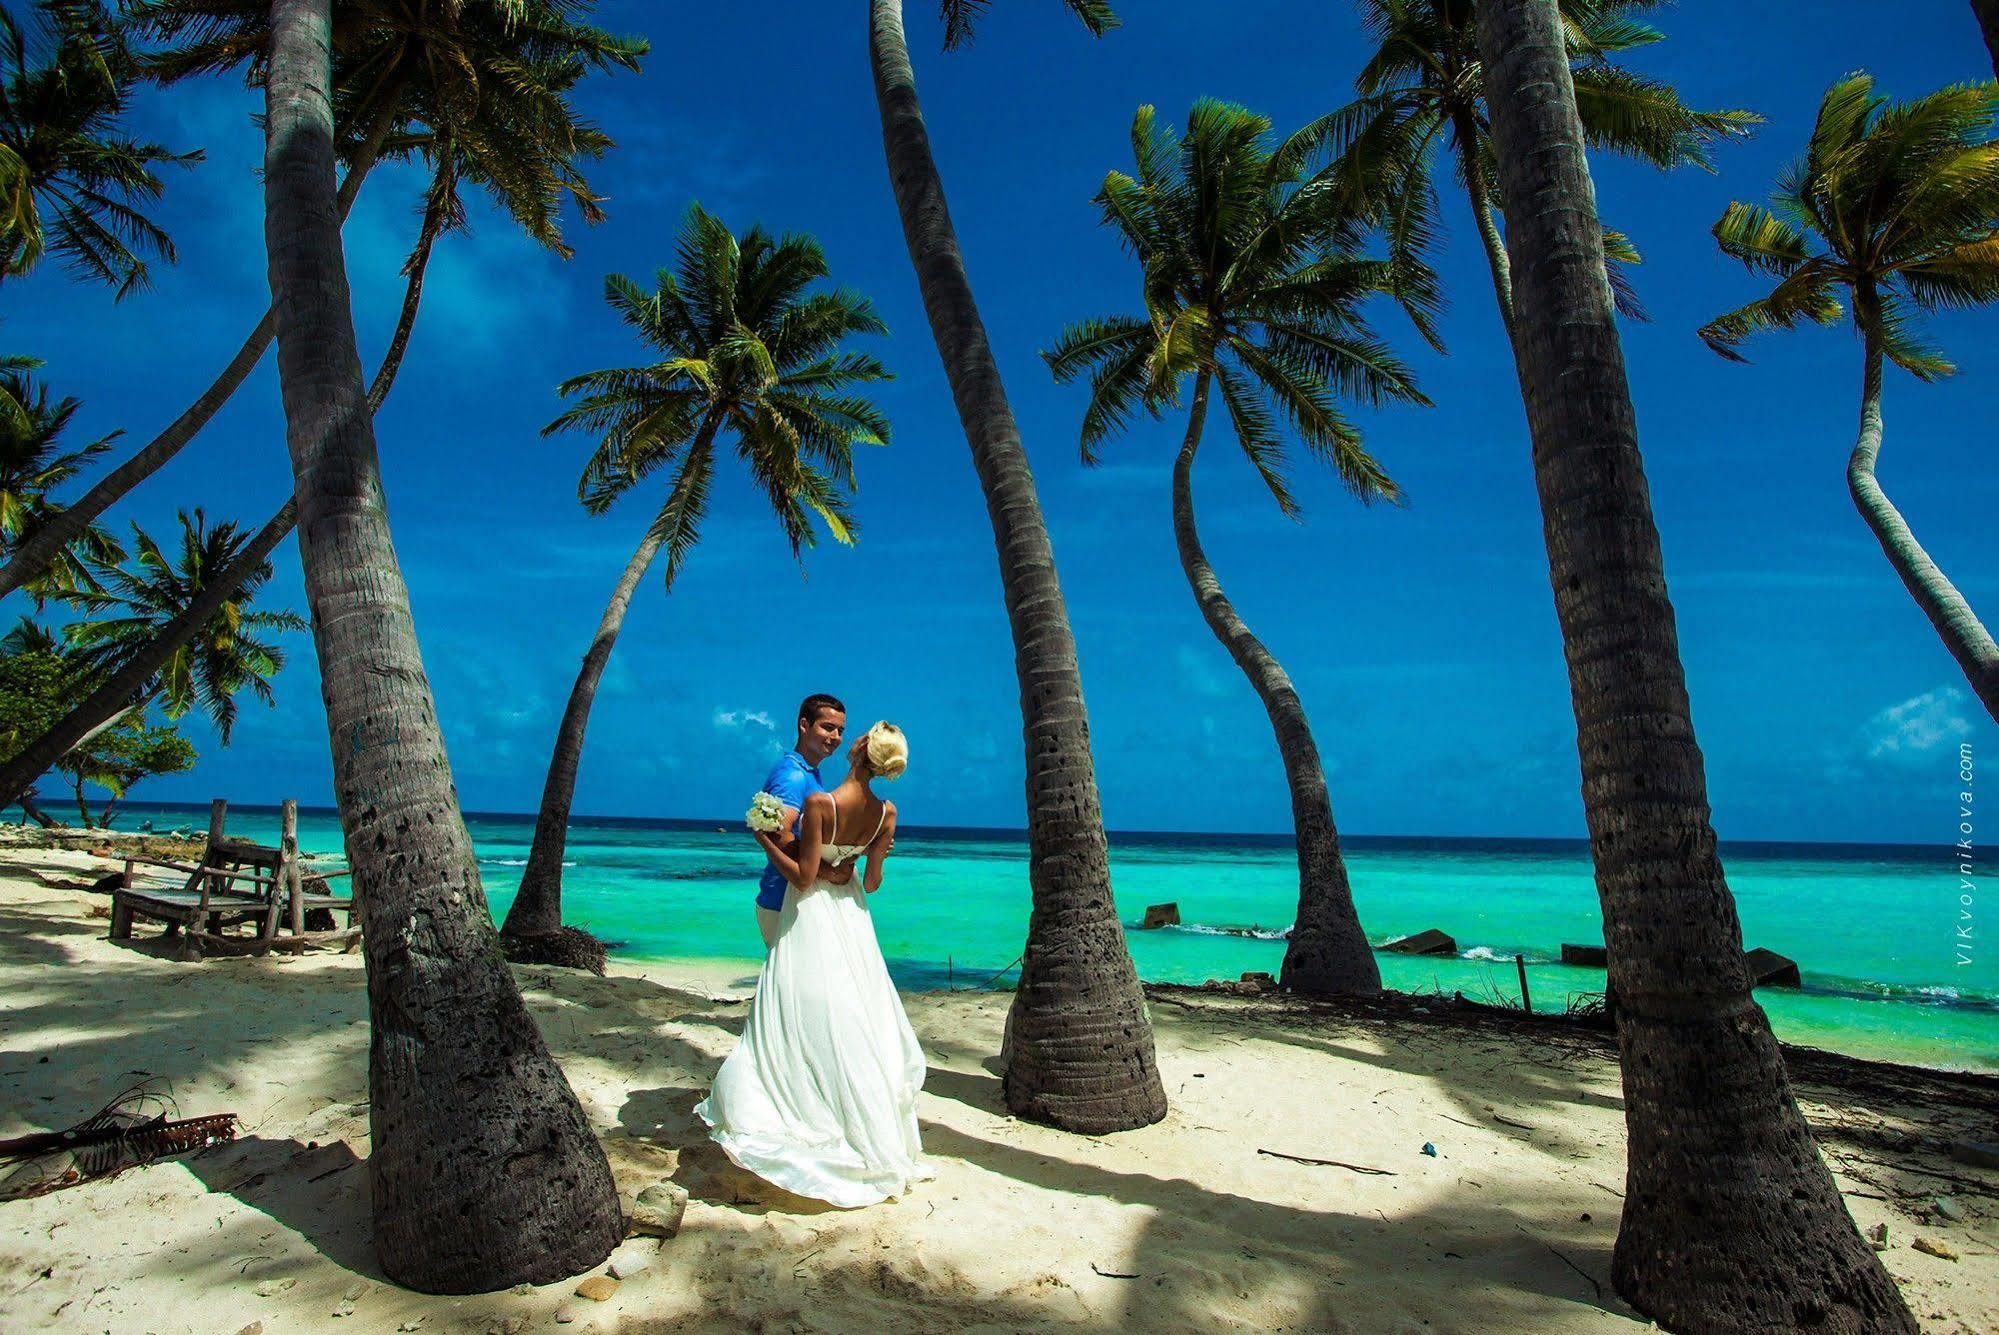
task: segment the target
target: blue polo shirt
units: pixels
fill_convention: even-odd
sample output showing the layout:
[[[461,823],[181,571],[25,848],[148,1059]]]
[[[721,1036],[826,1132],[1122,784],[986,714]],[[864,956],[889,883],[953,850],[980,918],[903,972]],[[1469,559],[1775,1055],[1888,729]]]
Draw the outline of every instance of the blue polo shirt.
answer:
[[[797,751],[789,750],[779,759],[767,778],[762,790],[778,797],[783,804],[802,812],[808,794],[825,791],[817,768],[809,765]],[[775,911],[781,909],[788,881],[775,864],[768,863],[760,881],[757,906]],[[797,833],[798,825],[794,821],[793,832]]]

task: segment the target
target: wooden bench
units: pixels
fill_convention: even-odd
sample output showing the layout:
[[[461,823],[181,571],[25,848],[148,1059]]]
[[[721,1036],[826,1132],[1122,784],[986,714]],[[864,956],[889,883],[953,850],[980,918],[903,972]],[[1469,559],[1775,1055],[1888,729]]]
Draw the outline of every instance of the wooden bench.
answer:
[[[135,855],[126,859],[120,886],[114,890],[109,937],[115,940],[131,939],[136,917],[165,922],[167,938],[179,937],[181,960],[200,960],[205,946],[262,953],[272,949],[301,951],[315,944],[357,944],[361,933],[358,906],[351,894],[333,894],[330,882],[350,874],[344,870],[310,873],[318,888],[308,892],[296,835],[296,801],[283,803],[281,843],[274,847],[225,836],[226,801],[212,801],[209,833],[198,866]],[[182,888],[137,886],[134,882],[136,865],[158,866],[187,874]],[[317,908],[348,915],[345,929],[307,931],[306,914]],[[231,936],[226,928],[254,922],[258,929],[254,936]]]

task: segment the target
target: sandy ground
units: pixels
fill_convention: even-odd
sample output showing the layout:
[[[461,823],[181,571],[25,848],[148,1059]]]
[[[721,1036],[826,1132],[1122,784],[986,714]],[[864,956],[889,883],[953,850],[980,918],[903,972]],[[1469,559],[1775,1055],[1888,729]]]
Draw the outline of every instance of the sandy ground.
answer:
[[[1151,1004],[1172,1112],[1162,1125],[1108,1138],[1078,1138],[1008,1118],[991,1067],[1008,999],[996,993],[911,994],[906,1003],[932,1063],[920,1118],[939,1176],[902,1201],[849,1213],[813,1207],[731,1167],[689,1115],[741,1027],[750,978],[725,970],[615,964],[610,978],[521,969],[522,989],[630,1191],[670,1173],[692,1194],[682,1233],[603,1303],[574,1297],[575,1282],[452,1300],[403,1292],[384,1280],[371,1249],[364,1185],[366,1014],[358,954],[175,962],[144,938],[129,947],[105,940],[106,899],[59,885],[109,865],[80,852],[0,850],[0,1138],[73,1124],[141,1074],[166,1078],[183,1114],[234,1111],[244,1124],[236,1143],[32,1200],[0,1203],[0,1330],[205,1332],[554,1330],[563,1307],[571,1330],[1256,1330],[1384,1332],[1619,1331],[1646,1327],[1610,1292],[1608,1275],[1624,1180],[1618,1077],[1603,1036],[1415,1009],[1407,1000],[1351,1009],[1162,989]],[[1950,1162],[1951,1139],[1999,1139],[1999,1083],[1799,1056],[1792,1063],[1807,1108],[1860,1226],[1888,1223],[1887,1261],[1926,1332],[1999,1331],[1999,1173]],[[1941,1244],[1955,1261],[1913,1250],[1917,1238]],[[1296,1163],[1263,1151],[1386,1170]],[[1937,1194],[1949,1193],[1963,1219],[1937,1214]]]

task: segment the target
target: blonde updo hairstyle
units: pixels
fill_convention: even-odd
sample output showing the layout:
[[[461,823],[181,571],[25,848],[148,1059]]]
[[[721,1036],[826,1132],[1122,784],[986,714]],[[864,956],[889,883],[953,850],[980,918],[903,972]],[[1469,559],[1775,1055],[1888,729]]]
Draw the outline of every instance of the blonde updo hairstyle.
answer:
[[[908,760],[908,747],[904,733],[896,724],[883,720],[872,725],[855,743],[856,758],[864,762],[871,775],[889,780],[897,779],[905,770]]]

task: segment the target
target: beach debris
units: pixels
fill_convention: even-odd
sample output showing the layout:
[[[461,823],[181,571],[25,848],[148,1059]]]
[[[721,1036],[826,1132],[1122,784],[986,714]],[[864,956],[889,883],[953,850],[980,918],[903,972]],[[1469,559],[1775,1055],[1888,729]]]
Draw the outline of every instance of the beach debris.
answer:
[[[1135,1280],[1141,1278],[1140,1274],[1136,1273],[1116,1272],[1102,1269],[1093,1260],[1090,1264],[1093,1273],[1101,1277],[1122,1280]]]
[[[355,1308],[355,1303],[343,1301],[329,1314],[334,1318],[343,1318],[353,1315]]]
[[[343,1293],[343,1299],[349,1302],[355,1302],[366,1296],[369,1292],[371,1287],[366,1281],[357,1281],[346,1287]]]
[[[628,1220],[628,1233],[665,1239],[677,1236],[689,1198],[686,1188],[669,1181],[662,1181],[647,1187],[638,1193]]]
[[[406,1321],[400,1324],[397,1328],[399,1332],[413,1332],[420,1328],[422,1324],[423,1318],[417,1317]]]
[[[1934,1211],[1950,1222],[1961,1222],[1965,1216],[1963,1208],[1952,1196],[1944,1195],[1936,1198],[1934,1202]]]
[[[1606,946],[1570,943],[1562,943],[1560,947],[1560,961],[1565,965],[1602,968],[1607,966]]]
[[[1258,1148],[1257,1154],[1292,1162],[1316,1166],[1332,1166],[1367,1175],[1397,1175],[1391,1170],[1334,1160],[1294,1155],[1264,1148]]]
[[[1744,953],[1752,987],[1773,986],[1795,988],[1802,987],[1798,965],[1792,960],[1766,948],[1755,948]]]
[[[1439,929],[1432,928],[1387,943],[1380,948],[1386,952],[1422,955],[1456,955],[1458,951],[1456,940]]]
[[[607,1275],[593,1275],[582,1281],[574,1291],[577,1296],[593,1301],[600,1302],[606,1301],[616,1293],[619,1287],[619,1280]]]
[[[1179,925],[1182,921],[1176,901],[1160,904],[1146,906],[1141,926],[1142,930],[1156,929],[1161,927]]]
[[[553,1318],[557,1324],[571,1324],[579,1320],[580,1310],[573,1304],[563,1304],[556,1309]]]
[[[656,1243],[649,1245],[636,1239],[622,1244],[614,1250],[607,1259],[607,1270],[611,1278],[621,1281],[626,1280],[650,1268],[657,1255],[658,1247]]]
[[[256,1285],[255,1292],[258,1297],[268,1298],[277,1296],[296,1286],[297,1277],[287,1276],[263,1281]]]
[[[172,1100],[154,1079],[129,1086],[88,1119],[65,1130],[0,1140],[0,1164],[19,1165],[0,1180],[0,1200],[39,1196],[87,1181],[112,1178],[131,1168],[234,1139],[238,1119],[232,1112],[169,1121]]]
[[[251,1322],[239,1330],[235,1335],[262,1335],[264,1328],[264,1322],[260,1319]]]
[[[1999,1170],[1999,1143],[1967,1141],[1955,1141],[1950,1146],[1950,1157],[1958,1162],[1973,1166]]]
[[[1865,1236],[1875,1251],[1885,1251],[1889,1245],[1888,1225],[1884,1222],[1880,1222],[1865,1231]]]
[[[1268,972],[1250,971],[1242,974],[1235,987],[1238,994],[1253,996],[1276,991],[1278,986],[1276,978]]]
[[[1958,1254],[1949,1247],[1925,1237],[1919,1236],[1910,1244],[1914,1250],[1942,1259],[1955,1262],[1959,1259]]]
[[[1439,1153],[1434,1143],[1429,1142],[1425,1142],[1421,1149],[1421,1153],[1429,1157],[1439,1157]]]

